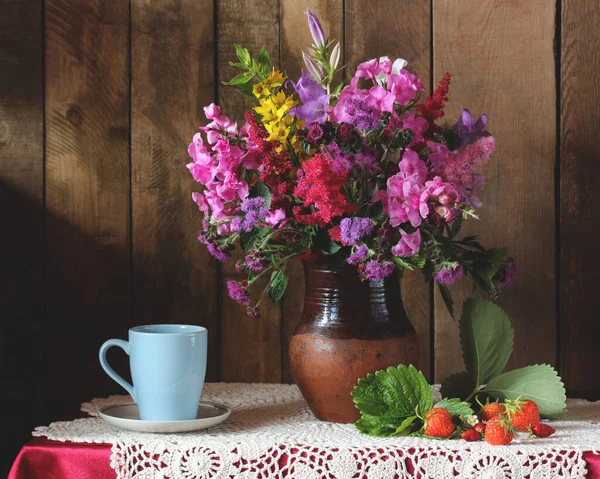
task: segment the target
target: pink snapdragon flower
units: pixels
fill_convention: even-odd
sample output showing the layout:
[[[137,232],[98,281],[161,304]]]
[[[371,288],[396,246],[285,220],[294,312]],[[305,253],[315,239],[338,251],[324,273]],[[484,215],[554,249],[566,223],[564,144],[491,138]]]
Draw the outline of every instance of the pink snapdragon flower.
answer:
[[[417,230],[413,233],[407,234],[404,230],[400,230],[401,234],[401,238],[397,244],[391,248],[392,254],[399,257],[410,257],[415,255],[419,253],[420,249],[421,239],[421,235],[420,230]]]
[[[416,176],[416,182],[420,183],[424,182],[428,172],[425,162],[420,159],[418,154],[414,151],[407,149],[403,156],[399,164],[400,170],[406,178],[413,176]]]
[[[390,225],[395,226],[408,222],[414,227],[418,227],[421,223],[423,218],[427,217],[429,213],[429,208],[426,201],[422,200],[425,187],[423,184],[419,184],[417,177],[413,175],[406,178],[403,173],[398,173],[388,179],[387,183],[388,189],[388,213],[390,217]]]
[[[207,215],[209,211],[209,206],[207,201],[203,193],[198,192],[194,192],[193,191],[192,196],[193,201],[197,204],[200,210],[203,214]]]
[[[207,133],[207,140],[209,144],[215,144],[223,135],[226,132],[233,135],[237,133],[237,123],[231,121],[229,117],[220,114],[220,107],[213,103],[210,105],[203,108],[207,119],[212,120],[209,124],[204,127],[199,128]]]

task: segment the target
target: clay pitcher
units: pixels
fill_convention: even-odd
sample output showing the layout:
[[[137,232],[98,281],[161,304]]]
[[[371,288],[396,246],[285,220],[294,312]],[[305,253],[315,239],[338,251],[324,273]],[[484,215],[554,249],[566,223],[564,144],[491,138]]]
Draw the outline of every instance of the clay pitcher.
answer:
[[[360,416],[350,394],[359,379],[378,370],[401,364],[418,366],[418,340],[415,330],[408,319],[401,300],[399,273],[395,273],[383,281],[373,282],[361,281],[355,267],[345,264],[320,264],[305,262],[304,266],[306,287],[303,312],[299,323],[290,340],[289,357],[292,374],[310,408],[317,418],[324,421],[348,423],[356,421]]]

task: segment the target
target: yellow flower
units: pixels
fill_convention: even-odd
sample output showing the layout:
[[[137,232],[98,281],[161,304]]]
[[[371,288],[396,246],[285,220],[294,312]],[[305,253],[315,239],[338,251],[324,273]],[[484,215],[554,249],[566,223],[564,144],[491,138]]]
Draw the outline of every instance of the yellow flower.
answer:
[[[265,84],[272,89],[282,86],[286,78],[280,71],[273,68],[271,73],[266,77]]]
[[[253,93],[256,98],[261,98],[259,97],[267,96],[271,93],[269,89],[264,83],[261,82],[256,84],[253,87]]]

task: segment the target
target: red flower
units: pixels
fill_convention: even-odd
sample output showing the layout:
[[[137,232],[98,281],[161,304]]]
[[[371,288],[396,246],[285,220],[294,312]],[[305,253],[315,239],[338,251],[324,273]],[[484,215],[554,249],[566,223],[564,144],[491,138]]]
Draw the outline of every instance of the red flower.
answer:
[[[424,104],[415,104],[421,115],[429,121],[431,125],[438,119],[444,116],[444,112],[445,104],[448,100],[448,94],[451,77],[451,74],[447,72],[443,77],[434,93],[431,96],[427,97]]]
[[[294,208],[294,215],[297,223],[311,224],[325,227],[335,217],[358,210],[358,205],[352,204],[347,201],[342,189],[348,175],[346,171],[335,172],[332,167],[332,159],[322,154],[317,154],[303,165],[304,176],[299,177],[297,186],[294,190],[294,196],[304,199],[303,208],[298,206]]]
[[[329,237],[334,241],[342,243],[341,232],[341,227],[339,226],[334,226],[328,230]]]

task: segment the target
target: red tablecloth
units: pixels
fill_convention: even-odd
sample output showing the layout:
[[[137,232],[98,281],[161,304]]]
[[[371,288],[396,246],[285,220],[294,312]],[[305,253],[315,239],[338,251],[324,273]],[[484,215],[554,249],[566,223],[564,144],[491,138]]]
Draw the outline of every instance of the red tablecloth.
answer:
[[[22,448],[11,469],[8,479],[93,479],[116,478],[116,474],[110,466],[111,445],[107,444],[93,444],[51,441],[45,438],[34,438]],[[584,456],[588,469],[587,479],[600,479],[600,455],[585,451]]]

